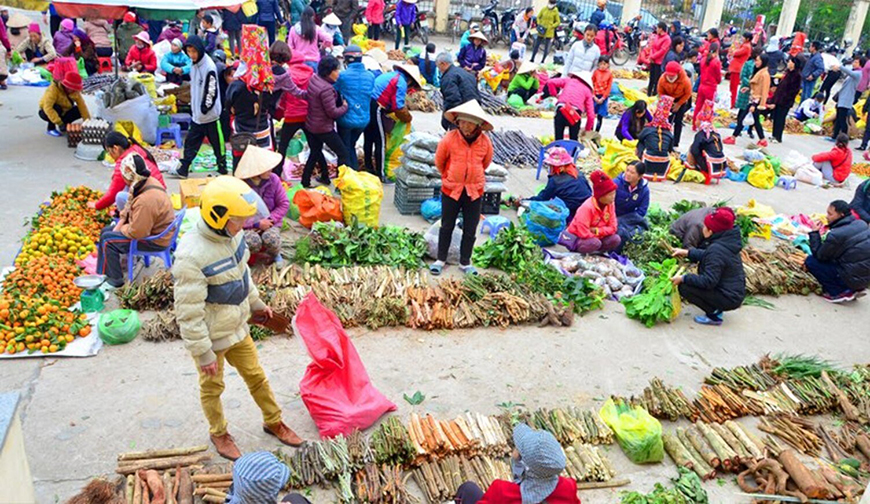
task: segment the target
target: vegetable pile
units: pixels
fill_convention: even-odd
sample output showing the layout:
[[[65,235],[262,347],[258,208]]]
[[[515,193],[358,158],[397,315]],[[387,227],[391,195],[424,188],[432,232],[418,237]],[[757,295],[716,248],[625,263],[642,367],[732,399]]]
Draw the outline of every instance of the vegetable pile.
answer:
[[[803,270],[803,265],[806,255],[798,249],[780,243],[774,252],[767,252],[751,247],[744,248],[741,253],[746,279],[746,286],[747,294],[754,295],[769,295],[796,294],[807,295],[821,291],[821,287],[816,279],[809,273]]]
[[[683,268],[678,265],[675,259],[668,259],[660,263],[652,263],[648,266],[659,275],[652,277],[648,277],[644,284],[644,290],[639,294],[629,298],[621,299],[628,317],[642,322],[649,328],[660,322],[669,322],[674,319],[680,310],[679,297],[673,284],[671,278],[682,274]]]
[[[601,288],[608,298],[613,297],[619,299],[634,295],[636,288],[644,281],[643,273],[629,264],[624,264],[615,259],[603,256],[570,253],[547,261],[563,271],[571,275],[589,279],[595,285]]]
[[[620,503],[625,504],[707,504],[709,500],[707,493],[701,485],[701,481],[696,474],[683,467],[678,467],[679,477],[672,480],[674,487],[669,489],[664,487],[661,483],[656,483],[652,492],[645,494],[637,491],[627,492],[622,492]]]
[[[355,265],[386,265],[409,268],[419,268],[422,264],[422,260],[427,251],[427,245],[423,235],[397,226],[385,226],[374,228],[355,221],[343,227],[332,223],[315,223],[310,235],[299,240],[296,245],[295,262],[303,263],[321,264],[332,267]]]

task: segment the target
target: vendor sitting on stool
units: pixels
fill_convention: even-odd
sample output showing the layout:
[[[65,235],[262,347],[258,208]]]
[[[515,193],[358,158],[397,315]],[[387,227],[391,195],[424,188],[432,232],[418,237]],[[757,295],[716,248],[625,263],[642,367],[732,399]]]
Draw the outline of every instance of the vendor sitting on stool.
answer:
[[[127,54],[125,62],[125,67],[131,71],[136,71],[142,73],[154,73],[157,68],[157,60],[155,52],[153,51],[150,37],[147,31],[143,31],[134,36],[134,45]]]
[[[536,74],[537,67],[534,63],[528,62],[523,62],[509,84],[507,90],[508,98],[512,95],[518,95],[525,104],[528,100],[538,92],[540,84]]]
[[[646,165],[646,172],[644,178],[648,180],[661,181],[665,179],[670,165],[670,154],[673,150],[674,142],[674,136],[669,119],[674,99],[669,96],[663,94],[659,98],[653,118],[641,132],[638,137],[637,150],[637,157]]]
[[[698,324],[720,326],[723,320],[723,312],[737,309],[741,306],[745,297],[745,276],[741,257],[742,241],[740,230],[734,225],[736,217],[732,209],[727,207],[721,207],[705,217],[703,232],[705,248],[674,249],[673,257],[688,257],[689,261],[699,263],[697,274],[689,274],[672,277],[672,283],[679,288],[679,293],[683,299],[701,308],[706,313],[693,318]]]
[[[557,146],[548,150],[543,162],[549,167],[549,175],[546,187],[537,195],[527,199],[531,201],[548,201],[557,197],[563,201],[569,210],[568,221],[572,220],[578,208],[588,199],[592,196],[592,192],[584,175],[578,172],[570,155],[565,148]]]
[[[605,252],[616,250],[622,241],[617,233],[618,227],[614,201],[616,196],[617,185],[602,170],[596,170],[589,176],[593,186],[593,197],[586,200],[580,207],[568,227],[560,237],[559,243],[574,252],[586,253]]]
[[[261,197],[270,215],[257,222],[251,222],[245,225],[244,238],[252,256],[259,253],[273,258],[276,263],[284,262],[281,253],[281,238],[280,233],[283,220],[289,209],[290,203],[280,179],[272,170],[282,162],[282,155],[276,152],[256,146],[250,145],[246,149],[233,175],[244,181]]]
[[[649,229],[649,225],[646,218],[650,200],[650,191],[647,183],[643,178],[645,171],[645,164],[639,161],[634,161],[628,164],[624,172],[618,176],[615,182],[617,187],[615,205],[618,224],[618,233],[622,245],[631,240],[634,236]]]
[[[698,114],[699,130],[696,134],[687,156],[687,161],[690,167],[703,172],[722,173],[727,169],[721,137],[713,125],[713,104],[712,100],[707,100]]]
[[[189,81],[192,62],[188,55],[183,50],[183,44],[180,39],[176,38],[171,41],[171,51],[165,54],[161,60],[160,67],[165,74],[167,82],[180,85],[184,81]]]
[[[86,103],[82,96],[83,81],[78,71],[71,71],[66,74],[61,82],[55,81],[48,87],[40,100],[40,105],[39,117],[48,122],[47,129],[47,135],[58,137],[66,130],[66,126],[80,119],[86,120],[90,118]]]
[[[854,216],[848,203],[842,200],[835,200],[828,206],[827,213],[828,231],[823,241],[820,232],[820,227],[816,225],[809,235],[811,255],[807,257],[804,264],[807,271],[815,277],[822,286],[824,298],[834,304],[854,300],[857,293],[866,289],[870,283],[870,231],[867,224]]]
[[[121,165],[121,174],[130,187],[131,196],[115,227],[105,227],[101,233],[98,246],[97,273],[106,275],[108,286],[119,289],[124,283],[124,269],[121,264],[121,255],[129,252],[131,240],[139,240],[138,249],[142,251],[160,251],[169,246],[173,236],[169,233],[159,239],[152,241],[142,241],[147,237],[159,234],[171,225],[175,217],[170,198],[159,181],[151,176],[144,159],[136,153],[125,157]]]

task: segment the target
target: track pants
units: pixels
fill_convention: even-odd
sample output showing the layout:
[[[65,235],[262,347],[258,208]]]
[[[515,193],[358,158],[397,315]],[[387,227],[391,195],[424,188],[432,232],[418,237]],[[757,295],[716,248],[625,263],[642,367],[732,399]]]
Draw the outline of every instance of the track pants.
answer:
[[[383,181],[385,177],[383,173],[385,162],[385,151],[388,127],[392,121],[388,120],[384,115],[376,100],[371,100],[370,105],[370,121],[364,132],[364,152],[365,170],[377,176]]]
[[[478,225],[480,220],[483,198],[472,199],[464,189],[458,201],[445,194],[441,193],[442,207],[442,213],[438,247],[438,260],[446,262],[453,234],[458,216],[461,211],[463,218],[463,229],[460,250],[460,265],[470,265]]]
[[[220,174],[227,174],[226,155],[226,146],[220,122],[217,120],[211,123],[201,124],[191,122],[189,130],[184,142],[184,153],[178,173],[186,177],[189,173],[189,169],[203,142],[207,137],[213,149],[216,157],[217,167]]]

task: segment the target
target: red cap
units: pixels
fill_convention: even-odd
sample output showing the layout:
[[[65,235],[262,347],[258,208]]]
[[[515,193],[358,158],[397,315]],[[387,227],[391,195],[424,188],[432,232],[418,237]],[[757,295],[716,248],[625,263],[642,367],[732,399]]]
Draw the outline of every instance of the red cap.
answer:
[[[705,217],[704,224],[708,229],[714,233],[722,232],[733,228],[735,221],[735,213],[730,207],[721,207]]]
[[[590,177],[593,187],[593,194],[596,199],[599,199],[611,192],[616,191],[617,187],[614,181],[604,172],[600,170],[597,170],[591,173]]]
[[[83,81],[80,74],[76,71],[70,71],[65,74],[63,81],[62,80],[61,84],[68,89],[74,91],[81,91],[83,88]]]
[[[127,23],[135,23],[136,21],[136,15],[133,11],[129,11],[127,12],[126,12],[123,18],[123,21]]]
[[[665,73],[669,75],[677,75],[682,68],[678,62],[674,61],[670,61],[666,66]]]

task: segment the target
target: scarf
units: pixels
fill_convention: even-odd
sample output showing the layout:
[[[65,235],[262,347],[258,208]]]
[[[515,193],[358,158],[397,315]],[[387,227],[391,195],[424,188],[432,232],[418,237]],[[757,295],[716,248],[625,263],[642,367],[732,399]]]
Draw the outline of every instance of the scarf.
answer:
[[[711,134],[714,130],[713,121],[714,114],[713,113],[713,101],[709,100],[706,100],[698,114],[698,120],[700,124],[700,129],[704,132],[707,139],[709,139]]]
[[[672,97],[665,95],[659,97],[656,109],[653,115],[653,119],[648,124],[648,126],[670,130],[671,130],[672,126],[669,121],[670,112],[674,101]]]
[[[245,73],[239,78],[245,83],[249,89],[261,92],[271,92],[274,87],[274,78],[269,53],[268,37],[265,28],[255,25],[245,25],[242,28],[241,52],[240,59],[245,66]]]
[[[575,179],[577,179],[579,175],[579,172],[574,164],[567,164],[569,165],[555,166],[551,166],[551,174],[556,175],[563,173],[568,175]]]

